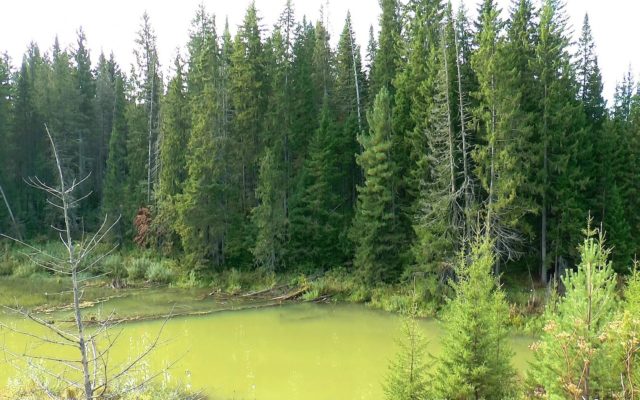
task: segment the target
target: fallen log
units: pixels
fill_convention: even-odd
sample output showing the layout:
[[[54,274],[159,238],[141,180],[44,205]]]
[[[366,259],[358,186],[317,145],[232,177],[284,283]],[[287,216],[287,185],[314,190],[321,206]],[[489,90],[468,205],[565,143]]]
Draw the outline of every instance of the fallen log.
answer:
[[[271,299],[273,301],[283,301],[292,300],[297,298],[301,296],[309,290],[308,286],[303,286],[303,287],[299,289],[284,295],[276,297]]]

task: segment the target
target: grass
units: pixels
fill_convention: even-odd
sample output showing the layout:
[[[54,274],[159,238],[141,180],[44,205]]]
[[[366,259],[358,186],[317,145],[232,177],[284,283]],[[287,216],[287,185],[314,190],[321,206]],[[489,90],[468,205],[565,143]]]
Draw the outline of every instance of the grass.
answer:
[[[440,305],[430,300],[428,288],[419,282],[368,287],[351,271],[341,268],[334,268],[319,276],[311,276],[293,272],[278,274],[264,269],[248,270],[234,268],[214,273],[204,273],[197,271],[184,272],[179,269],[177,260],[159,257],[152,252],[140,250],[130,250],[106,256],[92,273],[107,274],[112,284],[116,282],[118,287],[149,283],[190,289],[209,288],[214,292],[222,292],[232,295],[270,290],[278,286],[306,288],[301,300],[310,301],[320,298],[338,302],[360,303],[372,308],[393,312],[403,312],[417,299],[418,315],[424,317],[436,316]],[[522,272],[512,271],[502,277],[503,288],[510,306],[510,319],[512,327],[518,331],[529,333],[538,331],[540,318],[547,295],[545,286],[532,285],[530,277],[526,270]],[[5,244],[4,248],[0,248],[0,276],[12,276],[20,281],[21,289],[32,284],[38,285],[53,277],[34,263],[17,246]],[[62,256],[65,250],[61,243],[45,242],[39,247],[51,254]],[[50,295],[45,299],[27,299],[26,304],[51,303],[52,299]],[[24,300],[24,293],[5,293],[3,304],[7,304],[7,295]],[[63,295],[52,303],[65,301]]]

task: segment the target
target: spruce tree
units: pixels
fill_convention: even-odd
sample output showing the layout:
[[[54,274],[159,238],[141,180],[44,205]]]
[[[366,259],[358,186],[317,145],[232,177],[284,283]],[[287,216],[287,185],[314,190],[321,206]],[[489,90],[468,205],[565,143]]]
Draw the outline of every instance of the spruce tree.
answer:
[[[327,99],[325,99],[321,114],[321,122],[313,137],[309,146],[309,157],[306,161],[301,174],[300,180],[301,190],[296,208],[292,211],[291,220],[292,229],[291,236],[291,246],[292,258],[297,264],[307,266],[311,268],[329,268],[343,264],[346,260],[346,252],[343,236],[347,227],[345,223],[348,219],[340,210],[343,200],[336,188],[341,181],[340,157],[339,159],[340,144],[337,140],[335,123],[332,119]]]
[[[242,213],[248,213],[255,204],[255,191],[257,179],[258,156],[262,146],[260,134],[263,122],[265,81],[263,45],[259,25],[259,20],[255,4],[251,4],[246,11],[243,23],[239,28],[234,40],[233,51],[231,58],[231,102],[234,109],[233,132],[237,155],[240,163],[237,167],[238,183],[242,189],[239,198]]]
[[[426,357],[426,341],[416,318],[416,309],[415,304],[410,310],[406,310],[403,318],[401,336],[398,340],[399,351],[395,358],[390,365],[384,386],[385,398],[389,400],[427,400],[430,388],[427,375],[428,369]]]
[[[426,172],[419,183],[420,191],[414,227],[416,238],[413,248],[417,271],[427,273],[428,288],[432,296],[437,297],[442,294],[438,284],[447,274],[451,272],[455,255],[463,244],[464,231],[462,209],[462,193],[459,187],[459,167],[457,161],[457,154],[459,143],[454,124],[453,100],[450,91],[452,85],[446,50],[446,41],[442,38],[440,56],[435,58],[440,65],[437,77],[436,94],[433,99],[427,116],[428,126],[425,133],[427,144],[427,148],[419,162]]]
[[[478,238],[468,255],[461,253],[456,270],[458,281],[452,285],[456,296],[449,301],[443,317],[445,330],[442,343],[442,355],[437,358],[437,364],[431,377],[434,387],[434,398],[461,399],[505,399],[514,396],[515,372],[511,364],[512,352],[508,343],[508,329],[509,307],[504,295],[491,271],[495,261],[492,242],[485,238]]]
[[[186,164],[185,160],[190,126],[190,110],[187,102],[185,81],[182,62],[178,56],[175,61],[175,75],[169,83],[167,93],[164,99],[161,129],[162,139],[160,150],[160,158],[161,166],[158,190],[158,198],[163,199],[169,199],[180,193],[186,176]]]
[[[127,164],[128,136],[129,131],[126,116],[127,104],[125,96],[124,77],[119,73],[115,73],[113,116],[113,126],[110,134],[108,155],[106,166],[102,212],[114,218],[121,218],[114,230],[117,241],[122,244],[125,235],[127,223],[127,209],[129,196],[127,184],[127,178],[129,173]]]
[[[537,154],[537,176],[533,179],[536,190],[539,194],[541,260],[540,277],[543,282],[547,283],[547,270],[553,262],[557,271],[577,256],[575,249],[570,244],[579,241],[581,222],[587,214],[585,199],[574,195],[585,190],[589,179],[582,170],[580,160],[581,153],[588,153],[589,144],[584,137],[584,117],[577,99],[577,86],[574,79],[572,63],[568,48],[569,42],[564,11],[564,2],[557,0],[544,0],[541,12],[534,70],[538,77],[540,94],[536,146],[532,147]]]
[[[95,169],[93,172],[94,178],[100,181],[96,194],[101,203],[104,196],[104,183],[106,172],[106,165],[108,156],[110,135],[113,129],[114,115],[116,70],[118,69],[112,53],[108,61],[102,52],[98,59],[96,70],[95,90],[96,92],[93,108],[96,112],[92,120],[96,131],[94,136],[95,156]]]
[[[12,186],[8,184],[12,170],[9,154],[15,154],[14,144],[14,139],[12,136],[12,104],[11,100],[12,96],[11,67],[7,53],[0,55],[0,143],[4,143],[0,150],[0,187],[2,190],[0,197],[13,195]],[[9,211],[4,207],[0,207],[0,221],[2,221],[0,228],[5,232],[5,227],[9,226]],[[15,236],[19,237],[19,232],[14,232]],[[2,202],[6,200],[3,197]]]
[[[596,141],[597,148],[595,152],[597,158],[591,165],[595,176],[599,178],[592,186],[598,190],[594,196],[599,209],[593,213],[603,224],[610,242],[615,249],[613,253],[614,267],[618,272],[626,272],[627,267],[638,248],[637,243],[633,238],[638,234],[638,214],[632,211],[640,206],[637,187],[640,182],[635,171],[638,165],[638,127],[637,122],[640,109],[632,75],[628,72],[616,89],[611,117],[606,121],[600,132],[600,140]],[[597,168],[602,162],[606,163],[608,168]]]
[[[478,145],[474,154],[478,177],[486,194],[484,231],[495,243],[497,255],[496,273],[500,271],[500,262],[514,260],[522,253],[522,243],[531,230],[527,224],[525,217],[536,210],[534,198],[527,181],[535,169],[535,161],[528,150],[533,142],[533,112],[536,99],[532,97],[534,76],[528,65],[533,53],[531,18],[532,7],[529,1],[520,1],[513,10],[506,40],[502,35],[503,22],[499,18],[500,11],[492,0],[487,0],[483,5],[480,19],[479,48],[472,57],[472,62],[479,86],[476,96],[478,103],[476,115],[481,124],[482,142]]]
[[[190,132],[191,116],[187,95],[182,62],[179,56],[175,59],[175,75],[169,83],[167,93],[163,100],[163,111],[161,121],[160,135],[162,139],[160,143],[160,169],[158,186],[156,194],[158,201],[157,217],[154,222],[159,240],[166,241],[165,248],[171,248],[175,229],[172,216],[174,212],[176,199],[182,191],[183,186],[187,177],[186,156]]]
[[[380,7],[382,11],[380,18],[380,29],[376,47],[376,41],[371,42],[369,54],[374,55],[370,69],[370,82],[371,104],[373,105],[374,99],[382,88],[386,88],[390,95],[393,97],[395,90],[393,83],[397,73],[400,59],[402,26],[401,23],[399,4],[397,0],[379,0]]]
[[[281,187],[283,178],[282,169],[278,168],[281,164],[276,161],[276,157],[271,149],[267,149],[260,163],[260,170],[256,195],[259,203],[252,211],[252,221],[255,226],[257,234],[252,252],[256,265],[270,271],[280,269],[284,266],[287,223],[284,212]],[[312,247],[315,243],[309,242]]]
[[[313,52],[313,68],[311,76],[314,86],[315,101],[316,109],[320,110],[326,97],[333,98],[333,92],[335,84],[334,69],[334,55],[330,43],[330,35],[321,18],[316,24],[315,29],[315,42]]]
[[[352,239],[356,245],[354,264],[358,274],[369,284],[394,281],[401,275],[403,262],[400,252],[402,236],[400,232],[396,195],[392,189],[397,178],[396,162],[391,158],[393,138],[391,108],[391,96],[386,88],[382,88],[376,98],[373,109],[368,116],[370,132],[359,136],[359,141],[364,151],[357,158],[358,165],[363,169],[364,179],[363,185],[358,187],[359,195],[357,209],[351,233]]]
[[[90,172],[92,176],[92,185],[96,195],[90,196],[89,202],[85,203],[87,207],[95,207],[98,203],[100,198],[102,181],[96,173],[98,168],[96,164],[98,146],[94,146],[97,140],[94,121],[95,115],[95,109],[96,83],[93,75],[90,54],[86,46],[86,35],[81,27],[77,33],[77,40],[76,47],[72,52],[73,66],[72,75],[78,98],[76,120],[73,134],[77,139],[77,175],[83,177]]]
[[[129,113],[130,136],[133,140],[129,150],[130,186],[134,198],[133,207],[138,207],[144,204],[151,205],[154,186],[157,180],[158,164],[158,150],[160,103],[160,96],[163,91],[159,59],[157,51],[156,36],[151,24],[149,15],[145,12],[135,41],[136,46],[134,53],[136,61],[130,78],[132,82],[132,94],[137,104],[136,109]]]
[[[219,66],[219,49],[214,25],[208,25],[204,38],[197,50],[199,56],[195,65],[191,65],[192,73],[190,85],[202,89],[191,97],[191,129],[186,156],[187,178],[184,184],[182,194],[178,196],[176,205],[177,215],[176,225],[187,260],[187,267],[191,269],[204,269],[219,268],[225,264],[227,247],[226,238],[228,221],[232,217],[227,214],[225,205],[226,175],[224,160],[228,160],[225,155],[228,150],[228,138],[222,134],[223,124],[219,124],[221,107],[217,93]]]
[[[587,399],[609,398],[611,393],[607,392],[610,365],[606,361],[606,343],[604,336],[615,313],[617,299],[616,292],[616,276],[609,261],[610,251],[605,247],[603,235],[589,226],[585,232],[586,236],[579,249],[581,258],[576,271],[568,270],[566,275],[562,277],[562,282],[566,290],[565,295],[558,300],[556,304],[549,304],[545,315],[546,323],[540,340],[534,344],[535,360],[529,374],[530,385],[538,391],[542,389],[551,398]]]
[[[16,210],[17,217],[24,222],[27,235],[38,231],[42,221],[46,216],[46,204],[42,196],[34,189],[23,183],[22,178],[30,176],[36,176],[45,181],[52,173],[46,156],[48,147],[44,130],[44,119],[41,103],[46,97],[48,72],[49,67],[40,53],[38,46],[32,43],[29,47],[16,78],[13,125],[16,142],[17,152],[14,156],[14,163],[13,185],[16,191],[14,203]]]
[[[301,23],[297,25],[295,32],[295,40],[293,46],[293,59],[291,69],[291,137],[290,143],[291,153],[291,163],[298,172],[306,159],[311,133],[317,128],[319,111],[316,99],[315,85],[310,77],[314,68],[313,57],[315,45],[315,27],[304,18]],[[295,187],[298,174],[292,177]],[[292,193],[292,197],[297,194]]]

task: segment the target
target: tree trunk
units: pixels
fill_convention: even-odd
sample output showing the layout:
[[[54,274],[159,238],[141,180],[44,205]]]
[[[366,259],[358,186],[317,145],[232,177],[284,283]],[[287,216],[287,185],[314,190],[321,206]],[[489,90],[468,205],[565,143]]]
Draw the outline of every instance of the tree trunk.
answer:
[[[22,239],[18,226],[11,208],[10,207],[8,200],[3,189],[1,185],[0,186],[0,196],[2,196],[10,218],[12,222],[16,236],[19,240],[23,240]]]
[[[462,145],[463,171],[463,185],[464,201],[465,227],[464,231],[467,239],[470,235],[468,221],[472,198],[471,189],[471,181],[468,164],[468,154],[466,132],[466,118],[464,110],[464,103],[461,72],[460,59],[457,34],[454,34],[454,38],[456,55],[457,82],[458,86],[458,93],[460,120],[461,137]]]
[[[547,233],[547,209],[546,188],[547,187],[543,188],[542,201],[541,224],[541,255],[540,278],[542,283],[547,285],[548,281],[547,278],[546,263],[547,247],[546,249]],[[548,158],[547,155],[547,147],[545,143],[544,148],[544,171],[548,170],[547,169]]]
[[[351,44],[352,65],[353,65],[354,78],[356,94],[357,109],[358,125],[359,131],[362,131],[361,114],[361,105],[359,83],[355,55],[355,51],[354,46],[353,37],[351,33],[351,21],[349,18],[349,33]]]
[[[445,84],[446,88],[445,90],[446,106],[448,129],[449,155],[450,179],[451,179],[450,188],[452,197],[455,199],[456,189],[456,177],[454,161],[455,159],[455,150],[454,137],[451,114],[451,106],[449,90],[450,83],[449,82],[449,77],[448,64],[446,50],[446,36],[443,30],[442,37],[442,45],[445,74]]]

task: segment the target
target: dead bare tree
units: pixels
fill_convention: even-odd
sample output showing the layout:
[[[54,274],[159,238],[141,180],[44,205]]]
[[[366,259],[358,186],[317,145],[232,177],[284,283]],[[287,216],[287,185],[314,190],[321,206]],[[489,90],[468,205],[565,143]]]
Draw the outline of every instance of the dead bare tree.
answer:
[[[21,236],[19,228],[8,200],[4,191],[2,187],[2,185],[0,185],[0,196],[2,196],[5,205],[14,228],[15,234],[18,239],[21,239]]]
[[[30,251],[26,254],[30,260],[45,269],[70,278],[72,286],[73,325],[69,328],[44,319],[24,308],[18,306],[9,309],[43,328],[47,334],[37,334],[0,322],[0,327],[35,341],[34,347],[19,352],[11,349],[5,344],[3,348],[7,361],[21,370],[26,365],[32,373],[29,377],[40,390],[50,398],[58,398],[60,393],[69,390],[81,391],[85,400],[114,398],[141,388],[167,369],[161,371],[135,384],[123,385],[121,381],[142,363],[145,358],[159,345],[162,332],[169,318],[165,319],[159,331],[142,352],[126,363],[118,366],[109,366],[109,354],[122,332],[121,328],[114,330],[119,325],[112,312],[104,321],[95,321],[96,327],[88,331],[82,314],[81,300],[84,293],[83,283],[90,279],[83,276],[115,250],[117,245],[111,247],[109,251],[97,254],[97,249],[120,219],[112,223],[105,217],[99,229],[93,235],[74,234],[69,211],[90,194],[75,198],[75,192],[91,175],[67,183],[53,138],[45,124],[55,160],[59,185],[49,185],[35,176],[26,180],[27,184],[48,194],[47,202],[62,213],[62,226],[52,226],[66,250],[64,258],[41,250],[17,238],[1,235],[18,243]],[[44,344],[61,350],[71,348],[77,356],[68,358],[60,357],[61,351],[51,352],[51,356],[35,350]],[[48,380],[53,380],[62,390],[52,390]]]

